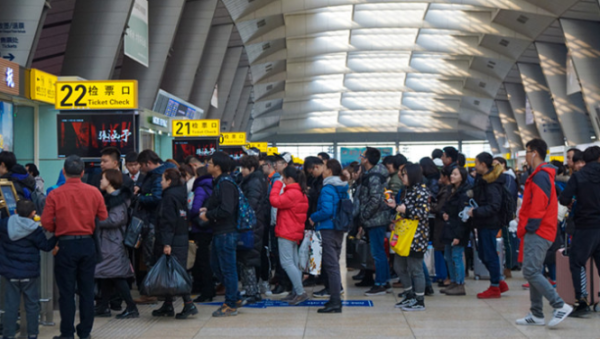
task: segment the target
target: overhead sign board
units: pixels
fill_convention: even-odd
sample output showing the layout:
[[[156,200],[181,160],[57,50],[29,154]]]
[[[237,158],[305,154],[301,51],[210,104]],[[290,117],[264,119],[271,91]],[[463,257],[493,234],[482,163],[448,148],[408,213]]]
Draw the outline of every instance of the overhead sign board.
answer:
[[[124,39],[124,53],[132,59],[147,67],[149,66],[148,31],[148,0],[135,0],[132,9]]]
[[[137,80],[110,80],[108,81],[58,81],[56,84],[56,93],[55,108],[59,110],[80,110],[84,109],[103,110],[125,110],[138,108],[138,84]]]
[[[175,137],[195,137],[216,136],[220,136],[220,120],[216,119],[209,120],[174,120],[172,123],[172,135]]]
[[[6,60],[0,59],[0,92],[15,95],[19,95],[19,65],[15,63]]]
[[[222,146],[237,146],[241,145],[245,146],[247,144],[246,137],[246,132],[232,132],[228,133],[222,133],[220,137],[220,140],[219,145]]]
[[[56,83],[58,80],[57,76],[35,69],[31,69],[27,78],[28,84],[26,84],[26,90],[30,99],[49,103],[54,105],[56,97]]]
[[[249,144],[248,142],[247,148],[256,148],[262,153],[267,153],[268,149],[268,143],[266,142],[250,142]]]
[[[267,151],[267,155],[273,155],[277,153],[278,154],[279,152],[277,147],[269,147]]]
[[[21,1],[3,1],[4,4],[11,4],[7,7],[3,7],[0,11],[0,58],[5,60],[12,61],[24,67],[26,66],[34,41],[42,13],[47,3],[46,1]]]

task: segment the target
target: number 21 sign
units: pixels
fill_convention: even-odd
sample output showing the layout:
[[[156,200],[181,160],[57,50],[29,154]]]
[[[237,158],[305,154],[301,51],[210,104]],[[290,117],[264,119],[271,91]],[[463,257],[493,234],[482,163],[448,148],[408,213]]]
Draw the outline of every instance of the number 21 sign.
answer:
[[[211,120],[174,120],[172,123],[172,135],[175,137],[197,137],[220,136],[220,120],[216,119]]]

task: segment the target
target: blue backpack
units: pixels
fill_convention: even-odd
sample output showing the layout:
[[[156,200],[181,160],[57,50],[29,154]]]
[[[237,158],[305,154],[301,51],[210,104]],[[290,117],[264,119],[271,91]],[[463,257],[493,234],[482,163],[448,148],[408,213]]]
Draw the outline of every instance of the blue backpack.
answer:
[[[237,188],[238,192],[238,206],[237,227],[238,232],[253,230],[256,225],[257,221],[256,217],[255,212],[249,204],[245,196],[242,191],[239,187],[231,177],[225,176],[217,183],[216,188],[218,190],[219,184],[223,181],[228,181],[232,183]]]
[[[342,195],[336,190],[339,200],[337,208],[333,220],[333,224],[334,230],[340,231],[347,232],[352,224],[353,218],[353,212],[354,206],[352,201],[349,197],[348,192]]]

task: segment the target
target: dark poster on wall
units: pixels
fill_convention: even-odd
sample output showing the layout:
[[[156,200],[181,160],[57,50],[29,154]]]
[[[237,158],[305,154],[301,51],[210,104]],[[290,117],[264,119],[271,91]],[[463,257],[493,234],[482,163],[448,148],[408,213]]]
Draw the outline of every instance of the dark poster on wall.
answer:
[[[226,153],[234,160],[240,160],[245,153],[244,147],[240,146],[220,146],[218,150]]]
[[[172,141],[173,149],[173,159],[178,162],[182,162],[189,156],[194,156],[203,162],[205,162],[207,157],[211,155],[217,151],[218,145],[218,138],[204,138],[202,139],[176,139]]]
[[[58,157],[61,158],[71,155],[76,155],[86,158],[99,158],[101,155],[101,150],[107,147],[114,147],[118,148],[124,157],[128,152],[135,151],[135,144],[137,133],[134,124],[134,114],[80,113],[82,114],[61,114],[57,115],[58,140]]]

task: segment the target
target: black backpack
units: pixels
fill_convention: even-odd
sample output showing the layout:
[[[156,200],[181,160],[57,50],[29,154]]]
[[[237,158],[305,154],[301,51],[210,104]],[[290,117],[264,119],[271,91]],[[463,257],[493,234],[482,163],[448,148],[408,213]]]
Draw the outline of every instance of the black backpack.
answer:
[[[352,224],[353,218],[353,202],[349,197],[347,193],[343,196],[336,192],[339,198],[339,201],[336,212],[333,218],[333,222],[334,230],[340,231],[347,232]]]
[[[516,203],[513,198],[512,194],[509,190],[506,185],[502,185],[502,192],[501,207],[499,215],[499,219],[502,227],[508,226],[511,221],[515,219]]]

